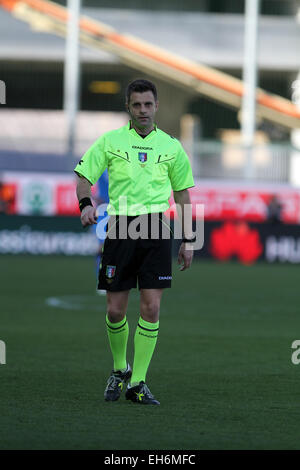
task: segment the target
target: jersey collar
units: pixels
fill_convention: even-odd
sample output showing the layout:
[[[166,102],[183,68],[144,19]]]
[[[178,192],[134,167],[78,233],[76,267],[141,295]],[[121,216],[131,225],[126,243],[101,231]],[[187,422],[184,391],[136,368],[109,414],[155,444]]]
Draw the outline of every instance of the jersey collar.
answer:
[[[146,136],[144,138],[140,136],[133,126],[132,127],[131,119],[128,123],[127,127],[130,132],[143,139],[149,138],[148,137],[154,133],[152,132],[157,132],[157,126],[154,122],[154,129]]]

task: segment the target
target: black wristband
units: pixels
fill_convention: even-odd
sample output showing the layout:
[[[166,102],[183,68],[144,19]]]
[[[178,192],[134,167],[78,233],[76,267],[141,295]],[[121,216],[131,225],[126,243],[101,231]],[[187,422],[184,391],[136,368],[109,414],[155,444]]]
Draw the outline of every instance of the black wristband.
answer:
[[[93,205],[91,199],[88,197],[84,197],[86,198],[82,198],[79,202],[79,208],[81,213],[83,209],[88,206],[92,206],[93,208]]]
[[[183,243],[192,243],[196,242],[196,236],[194,236],[194,237],[190,239],[184,238],[182,240]]]

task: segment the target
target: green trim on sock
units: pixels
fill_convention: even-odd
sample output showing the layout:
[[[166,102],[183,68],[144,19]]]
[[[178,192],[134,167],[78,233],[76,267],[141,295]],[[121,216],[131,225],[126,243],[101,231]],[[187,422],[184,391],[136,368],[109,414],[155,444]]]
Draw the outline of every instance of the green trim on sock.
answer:
[[[158,331],[159,329],[159,321],[155,322],[156,323],[151,323],[145,320],[141,317],[140,316],[138,323],[139,326],[143,329],[151,331]]]
[[[113,330],[119,329],[120,328],[124,325],[124,327],[127,321],[126,315],[120,322],[114,323],[110,322],[108,318],[108,315],[106,315],[106,322],[107,326]]]
[[[115,371],[119,370],[124,371],[127,367],[127,361],[126,357],[127,349],[127,344],[129,333],[129,328],[126,316],[119,322],[115,323],[110,322],[106,314],[106,326],[110,347],[112,353],[114,365],[113,367]]]

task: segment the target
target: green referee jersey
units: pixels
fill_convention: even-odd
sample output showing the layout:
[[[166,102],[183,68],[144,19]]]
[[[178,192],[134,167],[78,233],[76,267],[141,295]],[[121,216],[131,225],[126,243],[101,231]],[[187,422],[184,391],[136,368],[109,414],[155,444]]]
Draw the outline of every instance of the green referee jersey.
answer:
[[[86,152],[74,170],[77,174],[86,178],[92,185],[96,183],[106,168],[108,169],[109,185],[109,204],[106,210],[110,216],[116,214],[129,216],[157,212],[165,212],[169,207],[168,201],[171,194],[171,190],[180,191],[194,186],[194,182],[190,162],[179,141],[156,127],[153,131],[144,138],[138,134],[130,123],[118,129],[103,134]]]

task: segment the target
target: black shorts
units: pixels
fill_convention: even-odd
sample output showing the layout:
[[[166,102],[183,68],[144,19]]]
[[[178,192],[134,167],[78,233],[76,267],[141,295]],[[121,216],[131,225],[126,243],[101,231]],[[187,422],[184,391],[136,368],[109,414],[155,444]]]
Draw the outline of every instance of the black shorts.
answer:
[[[104,243],[101,264],[99,272],[99,277],[98,288],[109,291],[122,291],[137,287],[137,281],[139,289],[149,289],[170,288],[172,277],[172,232],[165,217],[162,213],[156,214],[147,214],[139,217],[139,221],[146,222],[147,226],[143,225],[143,230],[141,235],[136,239],[141,225],[136,225],[137,229],[132,237],[132,232],[129,228],[131,222],[137,223],[137,217],[111,216],[107,236]],[[153,233],[154,222],[157,225]]]

